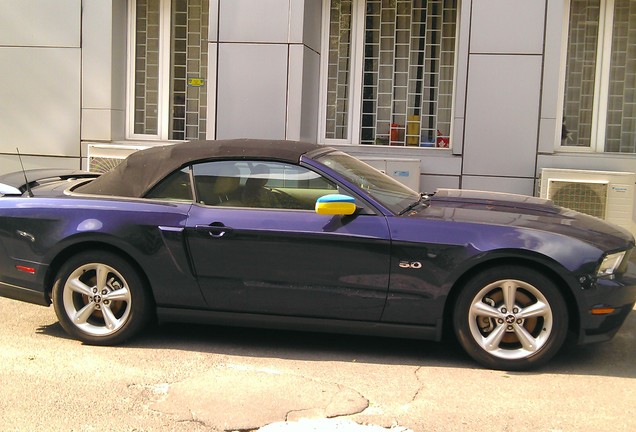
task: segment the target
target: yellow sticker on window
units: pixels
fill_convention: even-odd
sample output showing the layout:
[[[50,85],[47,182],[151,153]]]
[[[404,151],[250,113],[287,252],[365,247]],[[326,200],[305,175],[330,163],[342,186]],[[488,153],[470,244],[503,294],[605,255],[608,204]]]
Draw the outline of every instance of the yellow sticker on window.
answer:
[[[188,78],[187,83],[188,86],[191,87],[200,87],[204,86],[205,82],[205,80],[201,78]]]

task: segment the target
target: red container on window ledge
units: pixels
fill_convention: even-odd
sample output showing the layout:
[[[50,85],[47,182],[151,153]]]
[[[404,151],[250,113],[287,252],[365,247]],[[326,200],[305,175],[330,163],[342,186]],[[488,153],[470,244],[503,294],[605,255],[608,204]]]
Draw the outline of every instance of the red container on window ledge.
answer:
[[[396,122],[391,124],[390,135],[390,145],[394,146],[399,145],[400,145],[399,140],[399,126]]]
[[[449,138],[447,137],[442,136],[442,133],[438,130],[437,129],[437,134],[436,147],[439,148],[449,148]]]

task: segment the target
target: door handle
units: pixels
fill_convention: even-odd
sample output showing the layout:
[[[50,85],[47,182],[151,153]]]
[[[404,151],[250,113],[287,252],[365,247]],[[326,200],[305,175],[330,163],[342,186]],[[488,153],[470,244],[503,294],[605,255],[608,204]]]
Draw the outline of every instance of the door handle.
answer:
[[[233,231],[233,228],[227,227],[223,224],[218,222],[216,222],[209,225],[196,225],[195,228],[198,231],[204,231],[208,233],[212,237],[216,238],[220,238]]]

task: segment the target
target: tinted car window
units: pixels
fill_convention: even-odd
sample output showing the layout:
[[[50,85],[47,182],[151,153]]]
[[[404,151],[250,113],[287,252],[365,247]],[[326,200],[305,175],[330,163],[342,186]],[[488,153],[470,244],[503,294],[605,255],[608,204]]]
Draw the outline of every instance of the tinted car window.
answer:
[[[314,172],[303,167],[276,162],[258,161],[217,161],[193,165],[194,182],[198,203],[214,206],[228,206],[258,208],[296,209],[313,210],[318,197],[337,191],[336,185]]]

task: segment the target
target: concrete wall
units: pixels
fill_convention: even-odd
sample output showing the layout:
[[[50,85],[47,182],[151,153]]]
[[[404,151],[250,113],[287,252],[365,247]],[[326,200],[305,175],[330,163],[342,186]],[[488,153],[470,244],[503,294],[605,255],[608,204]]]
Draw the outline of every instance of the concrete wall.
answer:
[[[593,153],[555,153],[555,146],[560,141],[563,97],[563,59],[565,54],[567,3],[561,0],[530,1],[524,0],[461,0],[460,5],[460,18],[457,48],[455,97],[451,151],[441,150],[397,148],[372,148],[368,146],[342,146],[343,150],[362,158],[385,156],[420,159],[421,175],[420,190],[429,192],[439,188],[456,187],[536,195],[541,168],[564,168],[632,172],[636,171],[636,157],[632,155]],[[636,219],[636,201],[633,214]],[[632,231],[636,232],[636,220]]]
[[[107,142],[125,139],[127,0],[119,0],[0,0],[0,111],[5,116],[0,124],[0,171],[7,172],[20,169],[19,160],[14,156],[16,147],[21,148],[25,168],[56,167],[81,168],[81,158],[87,151],[80,141]]]
[[[249,137],[316,141],[317,128],[320,58],[320,29],[321,0],[272,0],[255,2],[250,0],[213,0],[210,5],[211,27],[209,52],[218,55],[210,55],[210,71],[216,71],[216,90],[215,110],[214,127],[208,131],[209,138]]]
[[[537,148],[539,107],[541,98],[541,70],[543,59],[545,5],[544,1],[506,0],[481,0],[472,2],[470,21],[470,40],[468,54],[467,90],[465,94],[464,130],[463,147],[462,187],[470,189],[498,189],[502,188],[531,195],[534,188],[535,164]]]
[[[81,139],[85,141],[102,141],[107,142],[125,139],[126,91],[126,74],[127,60],[126,51],[127,37],[127,0],[82,0],[82,65],[81,86],[82,91],[81,110]]]
[[[460,187],[530,194],[537,192],[537,178],[544,167],[636,172],[635,155],[563,153],[554,151],[560,136],[567,2],[563,0],[460,0],[452,142],[452,150],[344,145],[343,150],[360,157],[412,158],[420,160],[420,190],[429,192],[439,187]],[[14,150],[20,146],[27,168],[58,166],[77,168],[89,142],[132,144],[125,137],[127,61],[128,0],[21,0],[0,0],[0,113],[0,169],[4,172],[20,169]],[[208,119],[208,138],[252,137],[317,141],[318,132],[322,18],[323,0],[210,0]]]
[[[344,150],[361,157],[392,156],[398,158],[413,158],[421,160],[421,191],[432,191],[440,187],[457,187],[536,195],[541,168],[563,168],[636,172],[636,157],[632,155],[609,154],[555,153],[555,146],[560,140],[563,97],[563,61],[566,37],[564,24],[567,14],[566,2],[558,0],[535,1],[513,0],[463,0],[460,5],[460,18],[457,51],[457,63],[452,142],[452,151],[422,149],[394,148],[387,149],[356,146],[342,146]],[[633,212],[636,218],[636,202]]]
[[[6,172],[20,169],[19,161],[15,156],[17,146],[23,154],[24,168],[34,168],[48,166],[79,167],[80,136],[81,4],[81,0],[24,0],[20,1],[0,0],[0,110],[2,117],[0,124],[0,170]]]
[[[547,1],[505,0],[462,0],[460,4],[460,17],[457,47],[455,96],[451,150],[403,149],[395,148],[381,149],[382,154],[389,152],[395,157],[413,157],[421,160],[421,191],[432,191],[439,187],[457,187],[529,194],[533,194],[535,190],[541,109],[545,47],[549,44],[560,48],[561,39],[560,35],[547,42],[544,38]],[[377,156],[378,150],[365,147],[350,151],[358,156]],[[545,134],[556,136],[556,113],[550,113],[553,121],[545,126]],[[560,50],[555,56],[557,63],[555,82],[559,83],[558,63],[560,56]],[[554,148],[554,139],[550,148]]]

